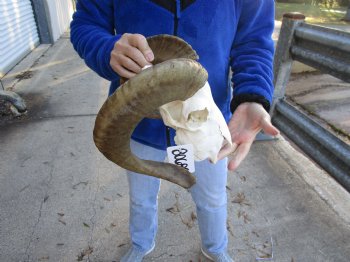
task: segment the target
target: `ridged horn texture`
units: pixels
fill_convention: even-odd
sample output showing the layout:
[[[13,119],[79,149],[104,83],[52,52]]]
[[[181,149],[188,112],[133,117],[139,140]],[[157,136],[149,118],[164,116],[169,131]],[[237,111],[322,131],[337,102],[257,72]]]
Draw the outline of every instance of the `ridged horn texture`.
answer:
[[[149,115],[161,106],[167,103],[177,100],[185,100],[190,97],[200,89],[205,83],[208,76],[206,70],[197,62],[191,59],[186,58],[178,58],[167,60],[168,54],[164,51],[160,52],[159,49],[153,49],[155,56],[155,61],[165,61],[157,64],[150,68],[146,69],[120,86],[114,94],[108,98],[101,108],[97,116],[93,133],[94,141],[97,147],[105,157],[120,166],[128,170],[164,179],[179,185],[185,188],[191,187],[195,182],[195,177],[184,168],[172,164],[139,159],[131,152],[130,145],[131,134],[137,125],[144,117]],[[161,36],[159,37],[151,37],[150,42],[153,48],[160,46],[165,49],[168,45],[169,53],[176,49],[176,45],[172,47],[175,37]],[[192,58],[195,52],[190,50],[192,54],[190,57]]]
[[[171,59],[178,58],[186,58],[194,60],[198,60],[198,55],[187,42],[178,37],[169,35],[158,35],[147,38],[147,41],[154,54],[154,59],[153,64],[157,64]]]

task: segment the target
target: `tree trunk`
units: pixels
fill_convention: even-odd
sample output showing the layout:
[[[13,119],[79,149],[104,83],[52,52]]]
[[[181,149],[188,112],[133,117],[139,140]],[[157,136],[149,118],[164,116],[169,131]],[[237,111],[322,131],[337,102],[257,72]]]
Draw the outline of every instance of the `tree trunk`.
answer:
[[[350,22],[350,2],[347,9],[347,12],[344,18],[342,19],[345,21],[346,21]]]

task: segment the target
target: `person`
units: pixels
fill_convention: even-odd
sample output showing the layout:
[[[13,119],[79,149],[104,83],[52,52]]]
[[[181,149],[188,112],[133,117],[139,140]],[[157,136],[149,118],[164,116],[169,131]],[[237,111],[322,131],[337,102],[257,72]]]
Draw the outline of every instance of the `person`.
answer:
[[[220,160],[215,165],[206,160],[196,163],[196,184],[189,190],[195,202],[203,254],[213,261],[233,261],[227,249],[228,241],[226,225],[227,213],[227,200],[226,191],[227,169],[235,170],[247,155],[257,133],[261,130],[270,135],[276,136],[279,132],[271,123],[268,112],[272,101],[273,87],[273,79],[272,66],[274,47],[271,37],[274,26],[274,0],[213,0],[209,1],[199,0],[137,0],[129,1],[107,0],[79,0],[71,25],[71,40],[75,49],[89,67],[102,77],[111,81],[110,95],[119,87],[120,77],[131,78],[141,71],[143,67],[152,63],[154,56],[147,43],[146,37],[161,34],[170,34],[178,36],[188,42],[199,55],[199,61],[208,72],[208,78],[214,100],[228,124],[234,146],[221,149],[218,156]],[[129,228],[131,239],[131,247],[120,261],[142,261],[143,257],[154,249],[157,230],[157,196],[160,184],[159,179],[145,175],[128,172],[128,177],[130,200],[130,215]],[[156,120],[146,118],[139,123],[132,135],[131,148],[138,157],[158,161],[164,161],[167,144],[166,128],[161,120]],[[170,130],[171,145],[174,145],[174,130]],[[233,73],[229,82],[230,68]],[[232,157],[229,162],[227,157],[230,153]]]

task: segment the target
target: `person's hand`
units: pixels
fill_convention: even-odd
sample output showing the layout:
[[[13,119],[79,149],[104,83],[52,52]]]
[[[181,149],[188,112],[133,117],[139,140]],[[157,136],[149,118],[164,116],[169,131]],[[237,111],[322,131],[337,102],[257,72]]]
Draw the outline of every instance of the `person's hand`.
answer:
[[[235,170],[240,164],[247,155],[252,144],[257,134],[262,130],[266,134],[273,136],[279,135],[278,129],[271,124],[270,116],[260,104],[247,102],[239,105],[231,119],[228,124],[231,135],[233,146],[225,145],[220,151],[218,155],[218,159],[221,159],[227,156],[233,152],[233,156],[228,165],[228,170]]]
[[[152,62],[154,58],[154,55],[148,44],[146,39],[143,35],[137,34],[131,34],[125,33],[115,44],[113,49],[111,53],[110,64],[113,70],[121,76],[121,77],[130,78],[134,76],[141,71],[141,69]]]

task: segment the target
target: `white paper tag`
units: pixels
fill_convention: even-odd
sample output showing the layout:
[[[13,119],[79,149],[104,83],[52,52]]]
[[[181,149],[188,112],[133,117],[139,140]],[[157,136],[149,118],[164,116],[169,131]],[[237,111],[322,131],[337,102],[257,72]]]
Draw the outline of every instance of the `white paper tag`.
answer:
[[[186,169],[191,173],[195,172],[194,160],[193,151],[193,147],[190,143],[186,145],[182,145],[169,147],[167,149],[167,154],[168,162],[182,167]]]

